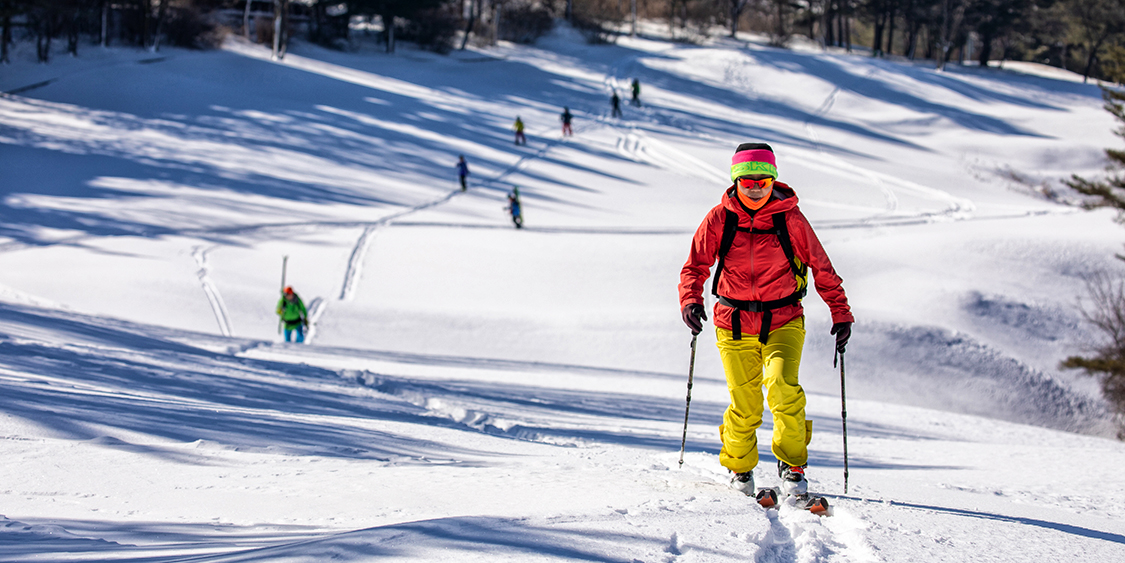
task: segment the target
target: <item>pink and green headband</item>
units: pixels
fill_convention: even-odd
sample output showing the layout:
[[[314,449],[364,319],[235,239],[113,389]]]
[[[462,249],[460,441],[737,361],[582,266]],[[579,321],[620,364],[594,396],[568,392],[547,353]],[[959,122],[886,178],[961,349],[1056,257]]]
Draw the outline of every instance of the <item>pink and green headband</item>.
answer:
[[[778,175],[774,153],[767,149],[751,149],[736,152],[732,157],[731,172],[731,180],[735,181],[742,176],[760,174],[767,174],[776,179]]]

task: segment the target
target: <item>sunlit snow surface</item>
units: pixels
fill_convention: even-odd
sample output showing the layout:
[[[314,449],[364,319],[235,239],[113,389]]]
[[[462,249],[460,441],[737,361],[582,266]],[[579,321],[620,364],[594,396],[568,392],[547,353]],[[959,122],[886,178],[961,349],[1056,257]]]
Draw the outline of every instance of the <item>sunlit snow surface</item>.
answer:
[[[298,43],[280,64],[261,48],[232,41],[220,52],[86,50],[43,66],[21,59],[1,70],[0,111],[0,475],[0,560],[7,561],[957,561],[1125,560],[1125,455],[1092,379],[1057,369],[1058,361],[1099,344],[1080,313],[1085,281],[1099,271],[1117,272],[1123,233],[1109,212],[1082,212],[1058,180],[1102,171],[1102,149],[1119,143],[1096,86],[991,69],[930,66],[717,40],[703,47],[641,39],[591,47],[563,29],[533,47],[506,45],[439,56],[404,47],[395,55],[333,52]],[[847,354],[849,487],[844,495],[838,371],[832,369],[828,310],[815,295],[805,299],[809,330],[801,373],[814,426],[809,472],[814,490],[828,494],[834,516],[822,519],[789,506],[768,513],[727,487],[716,430],[728,397],[711,333],[700,335],[684,465],[679,467],[690,337],[679,318],[676,284],[693,232],[729,182],[727,167],[735,145],[766,140],[844,280],[858,324]],[[289,256],[287,278],[312,308],[311,346],[281,344],[274,312],[283,256]],[[641,80],[643,105],[609,118],[610,89],[625,93],[633,77]],[[503,208],[514,185],[523,197],[526,229],[514,230]],[[460,192],[453,167],[461,153],[471,165],[470,190]],[[558,115],[566,105],[576,115],[574,137],[561,138]],[[518,114],[528,125],[528,146],[513,145],[511,126]],[[757,483],[777,484],[767,447]]]

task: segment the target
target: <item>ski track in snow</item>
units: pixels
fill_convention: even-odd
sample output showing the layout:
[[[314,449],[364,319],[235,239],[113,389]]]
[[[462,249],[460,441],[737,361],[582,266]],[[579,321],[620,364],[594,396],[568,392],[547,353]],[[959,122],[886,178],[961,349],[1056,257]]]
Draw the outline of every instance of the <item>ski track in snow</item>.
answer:
[[[218,288],[209,275],[209,268],[206,254],[212,249],[206,249],[201,246],[195,246],[192,251],[192,256],[199,267],[197,275],[214,314],[220,331],[223,336],[229,337],[233,335],[229,314]]]
[[[786,158],[798,161],[806,168],[832,173],[844,170],[865,178],[882,192],[886,201],[884,210],[874,215],[856,220],[833,222],[818,222],[817,227],[836,229],[906,226],[939,221],[958,220],[1023,218],[1037,214],[1071,212],[1066,210],[1019,213],[1002,216],[974,217],[976,206],[972,201],[954,196],[949,192],[865,168],[823,151],[811,118],[803,124],[807,134],[817,151],[815,158],[802,156],[795,148]],[[630,129],[621,134],[617,142],[617,151],[628,158],[710,181],[730,182],[723,170],[706,163],[678,148],[643,135],[644,122],[622,119]],[[742,142],[734,139],[718,139],[713,135],[696,133],[691,127],[681,123],[679,117],[666,115],[659,106],[644,105],[641,112],[653,123],[666,122],[669,126],[679,129],[679,133],[709,141],[718,140],[727,144]],[[909,213],[898,213],[899,200],[896,189],[945,205],[941,211]],[[837,86],[813,113],[813,118],[821,117],[829,113],[843,90],[843,86]],[[604,81],[608,89],[616,88],[620,64],[611,70],[611,76]],[[642,55],[635,55],[626,59],[631,68]],[[752,84],[741,84],[747,92],[753,92]],[[880,69],[872,69],[866,77],[873,76]],[[731,79],[732,80],[744,80],[740,75]]]
[[[1022,218],[1035,214],[1071,212],[1067,210],[1020,213],[1005,216],[973,217],[975,206],[971,201],[953,196],[947,192],[861,167],[834,156],[823,153],[814,158],[803,157],[795,150],[786,158],[799,161],[804,167],[827,172],[847,170],[866,178],[881,190],[887,202],[885,211],[862,219],[836,222],[818,222],[817,227],[835,229],[850,229],[915,225],[943,220],[953,220]],[[729,180],[723,172],[680,149],[647,136],[637,124],[631,124],[631,129],[621,133],[616,144],[617,152],[637,162],[644,162],[685,175],[725,183]],[[940,211],[907,214],[895,213],[899,207],[895,188],[912,192],[925,198],[945,204],[945,208]]]
[[[320,297],[314,297],[310,302],[308,306],[308,327],[305,339],[305,343],[311,343],[317,334],[318,321],[325,311],[327,303],[326,300]]]

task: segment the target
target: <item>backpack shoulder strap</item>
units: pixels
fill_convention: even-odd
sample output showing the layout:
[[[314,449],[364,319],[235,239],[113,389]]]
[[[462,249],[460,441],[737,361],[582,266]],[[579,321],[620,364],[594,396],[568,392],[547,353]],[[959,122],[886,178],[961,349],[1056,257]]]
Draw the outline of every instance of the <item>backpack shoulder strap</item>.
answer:
[[[712,286],[712,293],[718,296],[717,289],[718,283],[724,266],[725,258],[731,247],[736,233],[738,229],[738,217],[736,213],[727,209],[725,213],[723,232],[718,252],[718,264]]]
[[[803,263],[799,263],[795,256],[790,236],[788,231],[785,212],[773,214],[774,229],[778,237],[780,245],[788,261],[795,276],[800,279],[807,277],[807,266]]]

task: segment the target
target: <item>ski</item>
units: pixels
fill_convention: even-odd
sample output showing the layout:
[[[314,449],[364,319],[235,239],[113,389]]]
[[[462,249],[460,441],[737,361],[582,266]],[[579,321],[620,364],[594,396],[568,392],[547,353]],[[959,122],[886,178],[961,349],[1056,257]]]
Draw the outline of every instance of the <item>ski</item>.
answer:
[[[805,494],[803,495],[793,495],[795,507],[801,508],[819,516],[830,516],[828,500],[821,496]],[[761,488],[756,495],[756,499],[759,505],[768,509],[778,509],[780,505],[779,498],[779,490],[776,488]]]

